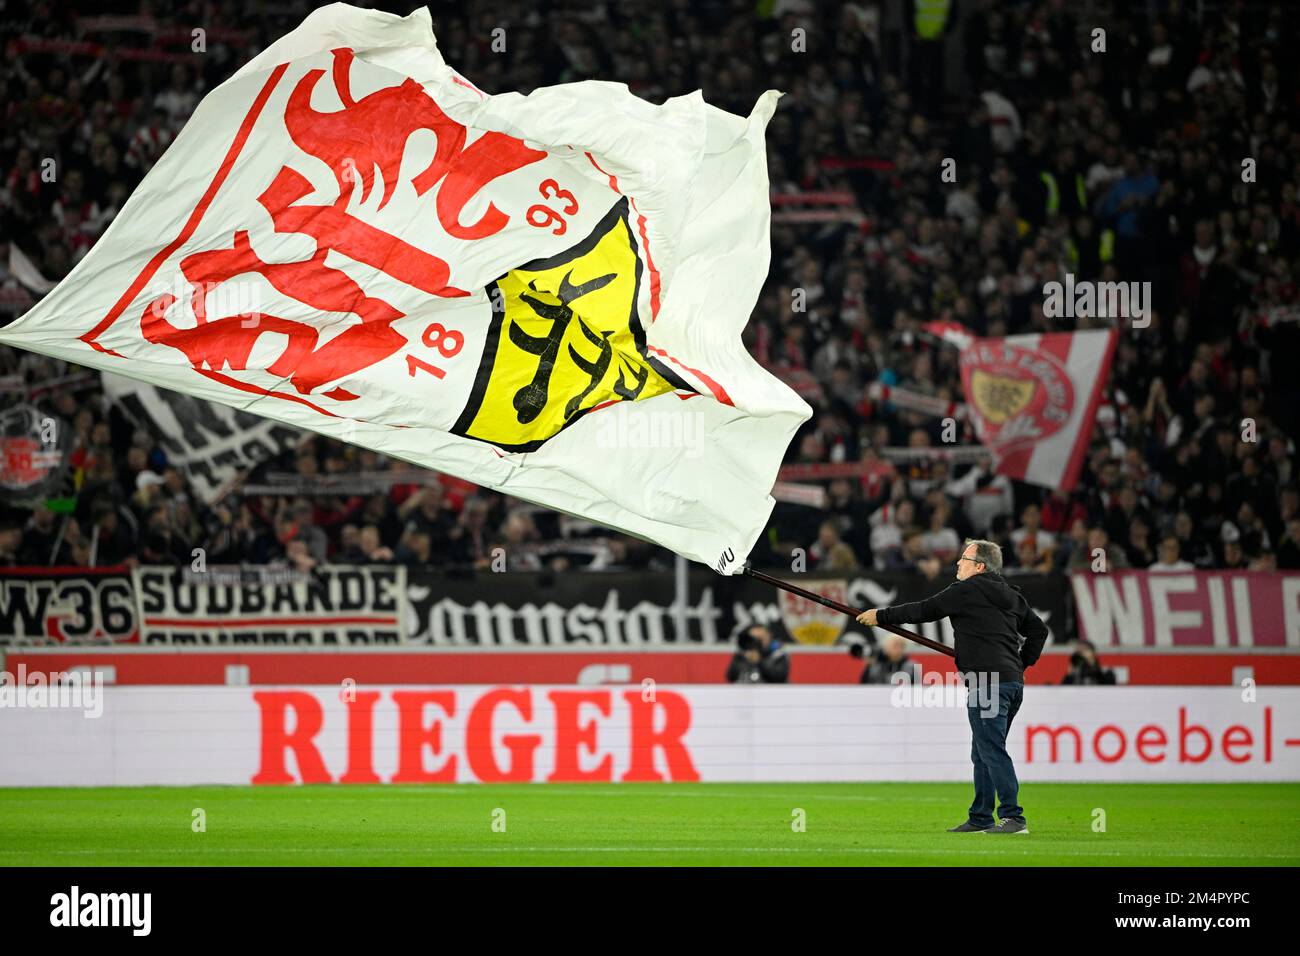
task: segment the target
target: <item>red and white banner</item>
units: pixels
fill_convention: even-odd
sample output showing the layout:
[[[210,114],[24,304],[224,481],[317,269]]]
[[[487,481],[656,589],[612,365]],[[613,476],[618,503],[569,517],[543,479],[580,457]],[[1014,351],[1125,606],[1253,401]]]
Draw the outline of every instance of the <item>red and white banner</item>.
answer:
[[[1117,337],[1116,330],[1095,330],[1080,332],[1014,336],[997,339],[980,339],[960,354],[960,370],[968,408],[981,442],[993,453],[998,473],[1033,484],[1070,491],[1075,486],[1083,463],[1102,390],[1108,376]]]
[[[950,417],[960,420],[967,416],[966,406],[960,403],[948,401],[938,397],[906,389],[883,384],[877,381],[870,384],[867,391],[868,397],[873,400],[887,402],[900,408],[941,418]]]
[[[1079,636],[1099,646],[1145,647],[1300,648],[1300,574],[1280,572],[1206,571],[1179,573],[1136,571],[1116,571],[1098,574],[1077,572],[1070,575],[1075,601]]]
[[[430,687],[105,688],[97,719],[70,708],[0,708],[0,786],[60,786],[337,783],[747,781],[970,781],[970,731],[963,698],[952,687],[670,687],[649,682],[625,687],[521,686]],[[1300,688],[1189,688],[1030,687],[1007,742],[1022,781],[1187,782],[1300,781]]]
[[[964,350],[977,341],[977,337],[962,324],[954,321],[931,321],[923,325],[923,330],[927,333],[945,343]]]
[[[94,644],[105,650],[113,646],[139,643],[138,606],[130,569],[125,566],[101,568],[20,566],[0,568],[0,649],[8,652],[27,644],[65,645],[71,647]]]
[[[485,94],[443,62],[425,8],[404,18],[336,3],[316,10],[210,94],[95,247],[39,305],[0,332],[2,341],[319,432],[646,538],[727,573],[737,573],[770,514],[776,468],[809,406],[745,352],[740,337],[768,271],[770,214],[764,133],[780,94],[764,92],[747,119],[707,105],[698,93],[651,105],[617,84],[589,81],[517,93]]]

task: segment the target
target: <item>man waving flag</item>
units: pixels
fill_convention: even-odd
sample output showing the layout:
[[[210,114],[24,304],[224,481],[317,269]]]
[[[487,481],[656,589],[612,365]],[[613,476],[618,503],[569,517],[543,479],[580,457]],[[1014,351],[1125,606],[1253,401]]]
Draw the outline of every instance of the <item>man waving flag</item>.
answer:
[[[769,206],[763,133],[779,94],[768,91],[747,120],[713,108],[697,93],[652,106],[618,84],[592,81],[489,96],[443,63],[425,9],[404,18],[337,4],[317,10],[209,95],[94,249],[38,306],[0,332],[2,341],[310,429],[652,540],[728,574],[739,570],[772,509],[771,488],[787,443],[811,410],[745,352],[739,338],[767,273]]]

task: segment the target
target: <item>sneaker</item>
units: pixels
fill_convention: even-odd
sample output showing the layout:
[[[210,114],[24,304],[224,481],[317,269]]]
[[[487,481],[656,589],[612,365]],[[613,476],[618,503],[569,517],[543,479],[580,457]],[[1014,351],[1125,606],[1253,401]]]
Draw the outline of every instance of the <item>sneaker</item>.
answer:
[[[960,825],[952,828],[948,828],[946,832],[960,833],[979,832],[986,832],[994,828],[992,824],[986,826],[974,824],[968,821]]]
[[[1003,820],[996,826],[983,831],[984,833],[1001,834],[1028,834],[1027,824],[1023,821],[1011,820]]]

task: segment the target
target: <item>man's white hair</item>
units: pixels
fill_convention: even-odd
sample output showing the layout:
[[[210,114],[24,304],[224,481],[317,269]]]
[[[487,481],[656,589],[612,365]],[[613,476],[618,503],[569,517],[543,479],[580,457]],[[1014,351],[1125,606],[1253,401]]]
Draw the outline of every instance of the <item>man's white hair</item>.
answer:
[[[973,561],[985,564],[987,570],[997,573],[1002,572],[1003,562],[1001,547],[995,542],[982,539],[966,539],[964,548],[974,544],[976,548]]]

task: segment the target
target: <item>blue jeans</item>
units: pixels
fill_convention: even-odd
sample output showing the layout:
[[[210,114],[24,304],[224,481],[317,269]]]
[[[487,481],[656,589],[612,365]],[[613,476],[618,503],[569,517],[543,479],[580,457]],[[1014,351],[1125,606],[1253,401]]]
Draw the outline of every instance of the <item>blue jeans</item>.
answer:
[[[1018,803],[1018,782],[1012,760],[1006,748],[1006,741],[1011,723],[1023,702],[1023,683],[998,682],[996,712],[991,698],[981,702],[975,693],[969,694],[967,709],[972,732],[971,760],[974,766],[975,799],[969,810],[969,821],[976,826],[993,826],[995,797],[1000,801],[998,815],[1001,819],[1024,822],[1023,809]]]

